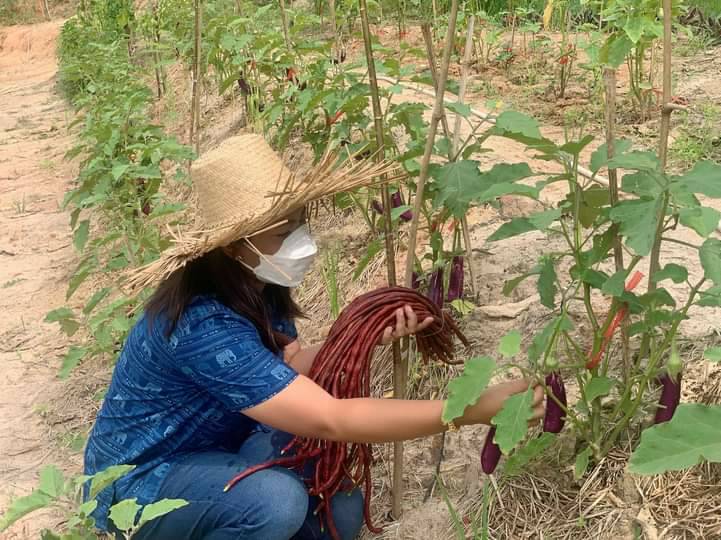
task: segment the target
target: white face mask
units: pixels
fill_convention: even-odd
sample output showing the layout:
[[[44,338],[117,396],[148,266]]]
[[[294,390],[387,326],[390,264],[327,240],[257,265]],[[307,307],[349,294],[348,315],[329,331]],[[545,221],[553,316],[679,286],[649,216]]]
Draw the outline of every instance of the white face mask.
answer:
[[[309,233],[306,225],[302,225],[287,236],[276,253],[271,255],[258,253],[260,260],[258,266],[251,268],[241,260],[240,262],[252,270],[258,279],[263,282],[288,287],[295,287],[299,285],[310,267],[317,252],[317,246]]]

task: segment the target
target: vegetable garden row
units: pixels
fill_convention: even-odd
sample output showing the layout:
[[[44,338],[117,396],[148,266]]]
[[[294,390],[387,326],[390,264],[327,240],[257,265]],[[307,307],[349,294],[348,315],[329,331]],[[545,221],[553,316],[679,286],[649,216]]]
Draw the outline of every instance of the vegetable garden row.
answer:
[[[459,417],[494,377],[514,369],[543,384],[549,399],[541,435],[529,427],[531,391],[510,399],[495,419],[479,455],[484,473],[503,479],[505,470],[520,470],[568,437],[573,439],[575,478],[583,478],[619,446],[634,448],[628,466],[632,474],[651,475],[721,460],[721,406],[679,402],[685,365],[677,343],[690,309],[721,307],[721,241],[718,236],[721,164],[701,160],[685,171],[668,172],[668,138],[672,114],[686,106],[673,98],[671,64],[672,39],[690,8],[678,0],[639,0],[516,2],[433,0],[290,2],[152,0],[137,5],[127,0],[82,0],[76,15],[64,24],[59,48],[61,88],[77,111],[77,145],[67,157],[81,157],[80,174],[65,200],[80,261],[68,285],[67,304],[46,316],[75,341],[64,358],[60,374],[66,378],[81,361],[100,354],[113,359],[150,291],[126,295],[124,273],[154,260],[169,245],[175,228],[183,224],[188,163],[204,149],[202,94],[216,93],[242,101],[247,125],[264,133],[279,151],[300,143],[311,149],[312,160],[320,160],[330,145],[345,159],[374,156],[394,159],[407,175],[380,187],[336,196],[332,207],[360,214],[372,238],[354,273],[361,276],[371,261],[384,255],[390,287],[398,284],[422,291],[431,303],[422,310],[450,309],[462,329],[464,315],[474,308],[475,279],[468,216],[474,209],[510,196],[532,199],[541,210],[504,222],[487,240],[494,243],[528,233],[542,233],[554,241],[529,272],[508,279],[503,291],[507,296],[525,280],[535,280],[541,304],[548,310],[549,321],[531,337],[514,330],[500,338],[498,349],[466,360],[462,373],[448,382],[444,422]],[[506,67],[517,53],[552,67],[554,94],[561,99],[577,69],[590,73],[590,92],[604,101],[604,142],[582,162],[595,137],[585,132],[558,143],[543,135],[536,119],[494,102],[490,115],[480,115],[465,102],[471,71],[489,64]],[[629,103],[640,119],[661,115],[657,148],[638,148],[616,134],[616,77],[620,70],[629,70]],[[85,476],[67,479],[51,465],[42,471],[40,487],[31,495],[18,500],[0,522],[0,530],[33,510],[58,501],[76,501]],[[183,143],[168,134],[153,116],[153,105],[173,93],[171,72],[178,63],[190,79],[190,109]],[[394,395],[406,396],[409,367],[430,354],[445,359],[453,345],[436,338],[393,349]],[[162,501],[141,509],[134,500],[115,505],[110,518],[129,535],[147,521],[182,505],[182,501]],[[538,171],[525,162],[484,165],[483,156],[491,137],[516,142],[551,168]],[[47,532],[44,538],[93,539],[92,500],[72,505],[72,515],[63,532]],[[704,275],[694,277],[684,265],[663,262],[668,245],[680,242],[695,251]],[[402,514],[403,444],[396,444],[393,465],[393,514]],[[433,108],[393,97],[419,85],[435,96]],[[364,483],[370,474],[367,450],[343,451]],[[92,478],[91,497],[129,469],[119,466]],[[474,538],[490,538],[487,501],[470,527]],[[561,185],[567,195],[559,202],[544,197],[544,189]],[[673,233],[682,228],[695,232],[695,242],[679,241]],[[721,346],[704,351],[708,362],[721,362]],[[393,34],[393,46],[383,45],[377,34],[382,28]],[[321,492],[340,482],[337,474],[315,487]],[[414,27],[422,29],[420,42],[407,39]],[[450,507],[460,539],[467,533]],[[461,67],[457,79],[448,73],[452,62]],[[351,44],[363,39],[363,51],[354,52]],[[661,72],[662,89],[655,88],[656,72]],[[332,294],[334,276],[324,276]],[[298,440],[302,457],[311,451]],[[76,295],[87,299],[78,309]],[[340,472],[338,457],[330,470]]]

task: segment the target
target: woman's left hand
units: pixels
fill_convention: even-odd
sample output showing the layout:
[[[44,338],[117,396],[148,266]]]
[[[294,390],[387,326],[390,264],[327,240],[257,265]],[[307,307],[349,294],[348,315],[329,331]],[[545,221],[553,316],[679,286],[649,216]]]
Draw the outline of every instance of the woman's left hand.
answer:
[[[429,326],[434,321],[433,317],[428,317],[419,324],[417,316],[411,307],[407,305],[396,310],[396,323],[395,330],[391,327],[386,328],[378,345],[389,345],[395,340],[420,332]]]

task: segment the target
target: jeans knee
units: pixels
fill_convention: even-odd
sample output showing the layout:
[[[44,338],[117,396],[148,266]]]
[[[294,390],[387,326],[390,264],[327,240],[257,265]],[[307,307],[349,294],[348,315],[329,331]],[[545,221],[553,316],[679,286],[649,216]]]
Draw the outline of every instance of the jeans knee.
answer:
[[[256,485],[247,487],[249,493],[256,497],[255,512],[255,521],[263,530],[262,538],[270,540],[288,540],[303,526],[308,510],[309,499],[306,487],[300,479],[291,472],[270,469],[254,474]]]
[[[333,497],[331,505],[333,517],[339,536],[342,540],[351,540],[356,538],[359,534],[362,528],[364,520],[364,496],[360,489],[357,488],[350,492],[342,492],[338,493]]]

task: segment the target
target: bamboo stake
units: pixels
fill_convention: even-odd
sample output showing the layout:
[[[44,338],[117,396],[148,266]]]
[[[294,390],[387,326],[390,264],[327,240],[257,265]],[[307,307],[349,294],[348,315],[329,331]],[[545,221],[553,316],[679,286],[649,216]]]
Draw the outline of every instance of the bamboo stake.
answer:
[[[50,21],[51,17],[50,18],[49,8],[47,0],[40,0],[42,12],[44,17],[46,21]]]
[[[192,76],[192,93],[191,114],[190,137],[190,145],[192,145],[195,136],[196,154],[199,154],[199,127],[198,123],[199,115],[199,87],[201,27],[201,0],[194,0],[194,16],[195,20],[194,37],[194,50]]]
[[[383,115],[380,102],[367,10],[366,0],[360,0],[359,6],[368,71],[371,90],[371,94],[377,150],[375,154],[378,161],[383,160],[385,155],[384,146]],[[395,252],[393,244],[391,214],[391,200],[388,186],[385,182],[382,188],[382,194],[384,217],[384,235],[386,255],[386,262],[389,286],[396,286]],[[397,520],[402,514],[404,446],[402,441],[395,441],[394,446],[392,497],[392,514]],[[397,340],[392,344],[394,399],[401,399],[405,398],[408,367],[407,358],[401,354],[400,345]]]
[[[425,185],[428,176],[430,160],[435,140],[438,123],[443,115],[445,91],[452,48],[458,10],[458,0],[452,0],[444,50],[433,112],[429,128],[419,176],[416,189],[414,205],[414,213],[409,234],[404,284],[410,288],[412,281],[412,273],[414,265],[418,226]]]
[[[426,46],[427,57],[435,94],[437,94],[438,90],[438,83],[437,68],[433,43],[431,32],[430,23],[424,22],[421,26],[422,35]],[[443,109],[441,120],[444,135],[448,138],[450,137],[450,133],[445,112]],[[449,160],[452,154],[449,152]]]
[[[287,16],[285,8],[285,0],[279,0],[279,5],[281,17],[282,27],[284,38],[285,44],[288,51],[292,49],[290,40],[289,35]]]
[[[606,136],[607,156],[609,160],[615,155],[615,130],[616,108],[616,69],[606,68],[604,71],[604,75],[606,99]],[[610,201],[612,205],[616,205],[619,199],[617,169],[609,167],[608,172]],[[616,230],[613,242],[614,258],[616,271],[623,269],[623,253],[620,239],[618,235],[617,225],[612,225]]]

